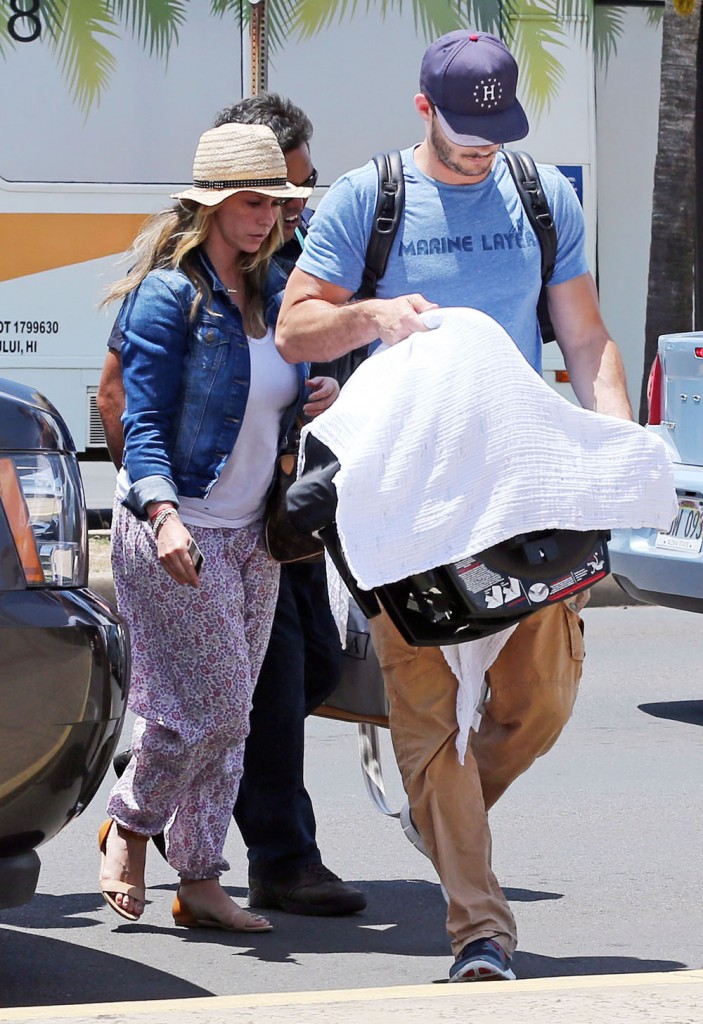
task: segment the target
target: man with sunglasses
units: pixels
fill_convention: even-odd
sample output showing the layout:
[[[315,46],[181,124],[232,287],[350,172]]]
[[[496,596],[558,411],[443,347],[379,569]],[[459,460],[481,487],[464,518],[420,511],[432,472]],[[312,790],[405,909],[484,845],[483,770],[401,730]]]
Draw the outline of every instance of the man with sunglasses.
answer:
[[[286,360],[335,359],[379,339],[391,346],[426,328],[421,314],[437,307],[469,306],[488,314],[505,329],[530,364],[539,372],[543,354],[537,311],[541,283],[540,246],[527,220],[500,146],[527,136],[528,120],[516,96],[519,67],[501,40],[487,33],[461,29],[437,39],[424,54],[414,106],[425,128],[421,143],[402,152],[405,187],[404,214],[376,298],[349,302],[360,285],[379,185],[373,162],[349,172],[336,181],[318,206],[302,256],[290,276],[276,328],[276,342]],[[569,718],[576,697],[584,653],[578,609],[562,602],[541,610],[517,626],[486,675],[490,691],[478,732],[473,732],[463,765],[457,756],[457,679],[436,649],[408,646],[383,613],[369,622],[390,704],[390,731],[414,822],[448,895],[447,928],[454,956],[449,981],[513,980],[511,960],[516,944],[515,920],[491,866],[491,836],[487,812],[521,773],[551,748]],[[540,165],[540,175],[559,238],[554,271],[547,289],[549,312],[577,398],[585,408],[631,420],[621,357],[601,318],[596,289],[585,258],[583,215],[572,187],[554,166]]]
[[[339,681],[342,653],[337,631],[329,610],[324,563],[281,565],[279,594],[269,645],[253,695],[249,735],[245,744],[244,771],[233,815],[249,853],[249,906],[299,914],[324,916],[354,913],[367,906],[363,892],[340,879],[324,865],[317,844],[314,812],[303,778],[305,716],[322,703]],[[241,101],[219,112],[213,128],[228,123],[266,124],[274,131],[285,157],[288,177],[293,184],[315,187],[318,175],[312,164],[309,143],[314,128],[302,110],[278,94],[265,93]],[[116,326],[111,334],[97,399],[110,453],[115,466],[121,466],[123,441],[121,418],[124,406],[120,356],[121,337]],[[293,199],[282,204],[284,243],[274,258],[289,272],[300,255],[310,216],[305,200]],[[127,750],[115,758],[115,768],[120,774],[130,757]],[[305,411],[314,415],[315,390]],[[163,837],[155,837],[161,849]]]
[[[222,110],[217,116],[213,128],[229,123],[263,123],[274,131],[285,157],[289,181],[300,186],[314,188],[318,180],[318,173],[312,164],[309,143],[313,130],[312,123],[301,109],[277,94],[264,93],[248,98]],[[311,215],[305,199],[290,199],[283,202],[283,224],[284,244],[274,257],[278,263],[287,264],[290,270],[300,254]]]

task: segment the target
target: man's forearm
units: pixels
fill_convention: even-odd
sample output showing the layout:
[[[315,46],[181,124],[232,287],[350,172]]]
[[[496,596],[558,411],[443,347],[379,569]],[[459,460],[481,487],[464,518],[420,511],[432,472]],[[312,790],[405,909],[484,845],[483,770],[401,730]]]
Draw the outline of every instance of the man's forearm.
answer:
[[[120,424],[119,429],[114,431],[106,429],[105,431],[106,443],[110,457],[113,463],[118,470],[122,467],[124,450],[124,437],[122,429]]]
[[[119,352],[109,349],[106,356],[97,395],[97,407],[102,421],[109,453],[117,469],[121,468],[123,459],[124,437],[121,419],[125,406],[125,395],[122,377],[121,358]]]
[[[276,329],[276,344],[287,362],[328,362],[379,338],[377,322],[373,314],[373,307],[378,304],[378,300],[369,300],[337,306],[323,300],[309,299],[282,310]]]
[[[576,396],[583,407],[609,415],[630,420],[634,418],[627,391],[624,367],[618,347],[612,340],[608,339],[599,346],[588,348],[578,348],[568,354],[565,361]]]
[[[110,457],[117,469],[121,468],[123,459],[124,443],[124,435],[121,420],[121,415],[125,405],[113,396],[107,396],[103,393],[98,395],[97,406],[103,425],[108,450]]]
[[[425,328],[419,313],[437,307],[417,293],[386,299],[373,298],[350,303],[351,292],[340,287],[323,281],[294,268],[287,284],[276,328],[276,345],[287,362],[329,362],[377,339],[392,345],[414,333]]]
[[[625,372],[619,349],[610,336],[600,311],[596,287],[590,272],[548,288],[549,310],[573,389],[580,403],[584,408],[625,419],[633,419],[632,411],[627,393]]]

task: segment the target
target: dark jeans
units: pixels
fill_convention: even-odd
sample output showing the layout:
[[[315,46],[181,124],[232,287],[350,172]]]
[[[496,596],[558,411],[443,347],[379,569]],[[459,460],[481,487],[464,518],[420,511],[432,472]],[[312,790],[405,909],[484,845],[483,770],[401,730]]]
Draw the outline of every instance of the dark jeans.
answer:
[[[337,630],[329,608],[324,563],[294,564],[281,567],[280,588],[269,645],[254,692],[249,735],[245,744],[244,771],[233,815],[248,850],[250,876],[263,880],[280,878],[305,865],[322,862],[315,838],[316,826],[311,800],[303,784],[304,720],[334,689],[340,676],[342,651]]]

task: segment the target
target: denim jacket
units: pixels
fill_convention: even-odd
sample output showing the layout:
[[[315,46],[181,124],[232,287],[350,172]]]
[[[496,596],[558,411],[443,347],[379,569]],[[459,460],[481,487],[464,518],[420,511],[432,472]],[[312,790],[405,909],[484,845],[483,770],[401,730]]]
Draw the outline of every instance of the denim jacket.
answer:
[[[127,402],[123,420],[125,435],[125,463],[131,486],[123,502],[139,519],[146,519],[145,506],[154,501],[178,502],[177,495],[205,498],[218,478],[238,438],[248,398],[251,369],[248,343],[239,310],[234,306],[203,252],[200,256],[212,293],[201,301],[194,320],[189,313],[197,291],[191,280],[180,270],[153,270],[125,300],[117,318],[123,338],[122,363]],[[272,327],[276,321],[287,276],[271,262],[265,291],[265,321]],[[291,427],[304,401],[307,364],[298,364],[299,394],[282,419],[281,440]]]

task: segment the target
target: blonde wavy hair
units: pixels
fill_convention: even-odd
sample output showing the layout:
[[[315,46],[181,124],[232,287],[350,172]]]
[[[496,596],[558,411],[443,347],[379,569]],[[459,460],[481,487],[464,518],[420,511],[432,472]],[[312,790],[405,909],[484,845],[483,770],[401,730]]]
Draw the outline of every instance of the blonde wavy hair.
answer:
[[[130,266],[128,273],[111,285],[101,305],[123,299],[138,287],[150,271],[157,269],[179,269],[188,276],[197,291],[189,315],[194,318],[201,303],[210,301],[211,290],[195,251],[207,240],[216,207],[206,207],[194,201],[184,199],[148,218],[131,247],[123,258]],[[279,220],[258,250],[252,254],[241,253],[236,261],[243,272],[247,311],[243,321],[246,333],[254,337],[261,337],[266,331],[264,316],[264,289],[271,257],[283,243],[283,234]]]

